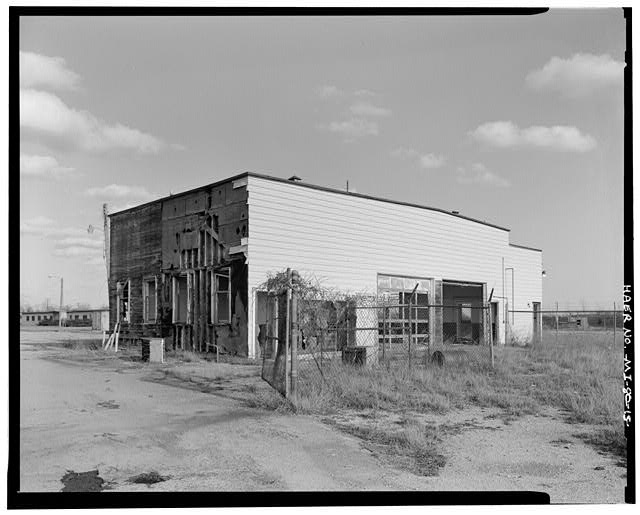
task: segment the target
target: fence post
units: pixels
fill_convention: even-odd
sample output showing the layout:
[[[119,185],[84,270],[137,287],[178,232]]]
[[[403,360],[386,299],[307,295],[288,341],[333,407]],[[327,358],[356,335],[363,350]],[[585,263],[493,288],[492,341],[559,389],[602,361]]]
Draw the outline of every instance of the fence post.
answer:
[[[385,359],[386,337],[387,312],[387,308],[383,304],[383,321],[382,342],[382,354],[383,362]]]
[[[411,313],[412,299],[413,295],[409,298],[408,309],[408,330],[409,334],[408,343],[408,364],[409,370],[411,370],[412,364],[411,344],[412,336],[412,311]]]
[[[505,300],[505,345],[509,345],[510,343],[510,333],[509,314],[509,305],[508,300]]]
[[[556,340],[556,345],[558,342],[558,328],[559,324],[558,313],[558,303],[556,300],[556,307],[555,322],[556,322],[555,326]]]
[[[295,403],[297,399],[297,388],[298,366],[297,351],[299,330],[298,315],[298,294],[297,287],[299,276],[297,271],[294,269],[291,273],[291,283],[289,287],[291,300],[290,305],[290,325],[291,365],[290,391],[292,400]]]
[[[613,326],[613,343],[615,347],[616,337],[617,315],[616,310],[616,304],[614,301],[613,306],[613,321],[614,319]]]
[[[488,303],[488,312],[487,310],[488,315],[486,318],[488,319],[489,335],[489,343],[490,351],[491,367],[494,368],[494,351],[493,344],[494,346],[493,335],[493,325],[491,305],[492,304]]]
[[[320,349],[320,368],[322,374],[323,368],[323,344],[324,336],[323,329],[320,329],[319,334],[318,332],[319,337]]]

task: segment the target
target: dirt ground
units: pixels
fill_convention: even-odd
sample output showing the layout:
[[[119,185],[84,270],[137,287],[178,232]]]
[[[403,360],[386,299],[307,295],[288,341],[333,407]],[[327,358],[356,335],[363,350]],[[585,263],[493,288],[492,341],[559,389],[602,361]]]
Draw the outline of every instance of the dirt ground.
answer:
[[[20,491],[61,491],[65,474],[97,470],[109,491],[395,490],[529,490],[549,492],[553,503],[623,503],[626,471],[613,456],[601,454],[575,436],[590,428],[563,422],[562,414],[551,410],[540,417],[524,417],[506,424],[498,411],[474,409],[443,415],[409,414],[438,429],[447,463],[437,477],[418,476],[397,466],[385,450],[338,429],[342,425],[395,424],[403,414],[341,413],[327,423],[312,417],[253,409],[242,402],[248,392],[270,388],[256,375],[257,367],[236,365],[238,373],[227,379],[216,378],[216,374],[204,374],[208,379],[193,377],[166,375],[166,365],[148,365],[135,360],[99,359],[90,352],[84,354],[44,345],[52,336],[43,331],[26,331],[21,334]],[[149,474],[163,479],[150,485],[131,479]]]

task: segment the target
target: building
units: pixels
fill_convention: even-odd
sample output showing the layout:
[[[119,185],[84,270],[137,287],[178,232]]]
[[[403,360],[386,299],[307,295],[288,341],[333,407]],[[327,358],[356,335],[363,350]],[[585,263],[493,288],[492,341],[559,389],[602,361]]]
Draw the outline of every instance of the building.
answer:
[[[50,310],[48,311],[43,311],[21,312],[20,317],[20,325],[27,326],[34,326],[41,325],[44,323],[50,323],[53,325],[58,323],[59,317],[59,311],[55,310]],[[63,320],[64,318],[64,311],[63,313]]]
[[[259,352],[256,328],[264,321],[265,292],[259,291],[268,274],[290,268],[318,277],[325,286],[347,291],[378,293],[410,291],[417,282],[428,303],[458,306],[450,309],[433,308],[428,335],[441,340],[451,330],[468,330],[471,336],[481,322],[471,309],[491,299],[498,342],[505,342],[507,330],[504,318],[505,308],[531,313],[510,313],[508,334],[520,339],[536,338],[541,328],[539,313],[542,297],[542,251],[510,243],[508,229],[445,210],[337,190],[248,172],[228,179],[121,211],[110,215],[109,290],[111,329],[119,321],[122,338],[168,337],[168,345],[203,350],[212,343],[227,351],[255,358]]]
[[[109,330],[109,309],[85,309],[83,310],[74,310],[62,311],[62,325],[66,327],[85,327],[97,330]],[[50,325],[54,326],[59,324],[59,310],[49,310],[51,311],[33,312],[22,312],[20,316],[20,324],[32,326],[35,325]]]
[[[68,326],[89,327],[94,330],[109,330],[109,309],[101,309],[81,309],[69,310],[66,317],[66,322],[62,323]]]

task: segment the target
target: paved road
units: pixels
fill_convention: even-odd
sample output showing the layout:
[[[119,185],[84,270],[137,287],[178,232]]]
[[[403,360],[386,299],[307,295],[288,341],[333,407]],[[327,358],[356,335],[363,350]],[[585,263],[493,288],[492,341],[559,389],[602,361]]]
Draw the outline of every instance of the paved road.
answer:
[[[278,414],[246,407],[239,401],[219,395],[148,381],[149,369],[137,367],[119,370],[113,364],[60,362],[47,359],[47,352],[32,346],[21,346],[21,464],[20,487],[22,491],[60,491],[63,485],[60,480],[67,470],[81,472],[96,469],[114,490],[204,490],[208,491],[303,490],[395,490],[419,488],[420,478],[406,472],[386,469],[355,439],[308,417]],[[155,471],[172,479],[150,486],[127,483],[128,478],[148,471]]]
[[[67,470],[82,472],[97,469],[112,490],[143,491],[374,490],[529,490],[549,492],[552,502],[623,502],[624,472],[613,456],[600,454],[574,435],[591,431],[590,426],[564,424],[561,414],[521,418],[505,426],[496,411],[471,408],[443,415],[423,414],[425,424],[458,426],[461,432],[443,433],[442,449],[448,460],[438,477],[422,477],[394,468],[364,448],[365,443],[307,416],[281,414],[250,408],[243,403],[247,385],[268,390],[268,386],[258,378],[238,378],[212,387],[186,379],[169,381],[156,367],[119,359],[103,359],[71,351],[43,347],[44,335],[23,333],[21,349],[21,464],[20,485],[22,491],[61,491],[61,479]],[[129,477],[153,471],[171,479],[151,486],[128,483]],[[363,426],[380,422],[385,413],[348,416],[351,425]],[[75,356],[74,362],[59,359],[71,353]]]

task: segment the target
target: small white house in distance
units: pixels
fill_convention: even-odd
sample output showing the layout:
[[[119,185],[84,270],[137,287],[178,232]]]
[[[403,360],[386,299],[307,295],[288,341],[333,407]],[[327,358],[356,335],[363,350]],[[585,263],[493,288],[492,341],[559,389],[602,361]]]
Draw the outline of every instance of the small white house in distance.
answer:
[[[249,303],[249,355],[256,353],[255,328],[264,323],[259,288],[269,273],[287,267],[298,270],[301,275],[313,275],[328,287],[355,292],[411,291],[418,282],[420,292],[427,293],[428,303],[449,306],[480,305],[488,300],[491,290],[495,340],[503,344],[506,339],[505,308],[516,311],[539,311],[542,300],[542,250],[512,244],[509,240],[509,229],[443,210],[306,184],[249,174],[247,182],[249,217],[249,236],[247,240]],[[509,337],[524,340],[536,338],[541,327],[539,313],[510,313]],[[441,317],[434,317],[432,334],[444,338],[455,333],[464,309],[445,308]],[[477,318],[481,310],[468,310],[467,316]]]
[[[510,314],[508,336],[523,340],[536,338],[541,328],[539,311],[542,300],[542,251],[510,243],[509,229],[446,210],[313,185],[299,180],[289,180],[248,172],[197,188],[172,195],[109,215],[109,287],[110,327],[124,339],[165,338],[167,348],[180,348],[204,352],[214,347],[229,353],[258,358],[260,352],[259,327],[267,322],[267,294],[260,288],[270,275],[290,268],[332,290],[394,299],[403,305],[417,284],[416,303],[433,307],[419,312],[426,318],[416,320],[419,334],[436,344],[454,341],[486,344],[488,310],[477,309],[491,301],[494,342],[506,342],[505,309],[524,312]]]

